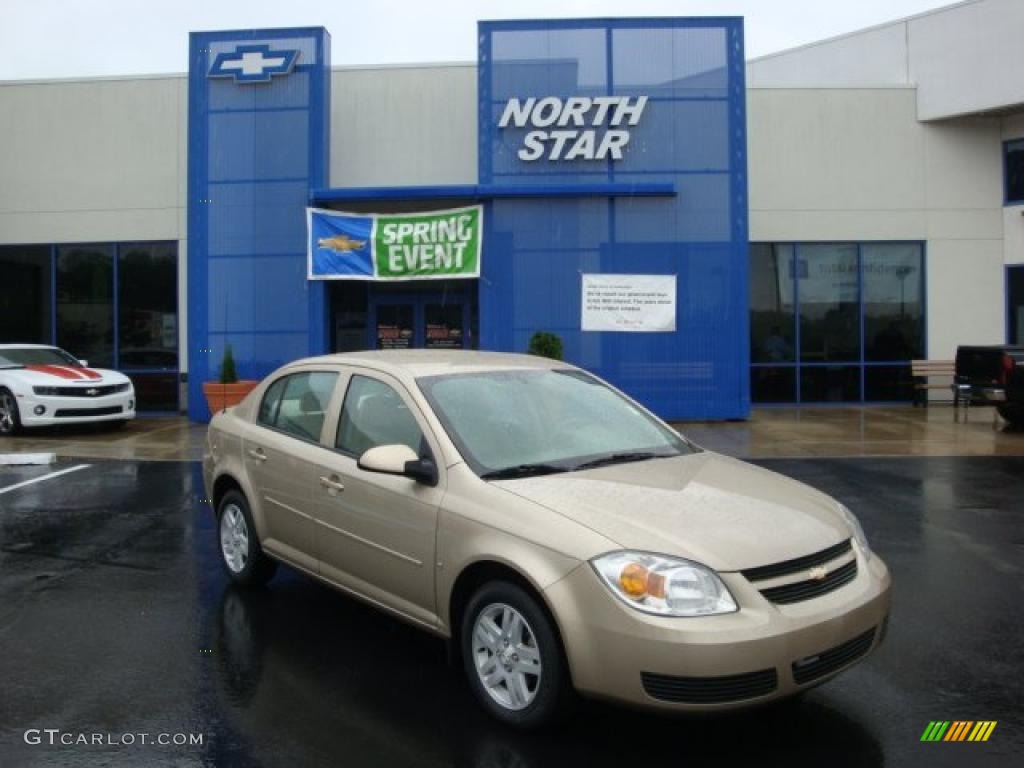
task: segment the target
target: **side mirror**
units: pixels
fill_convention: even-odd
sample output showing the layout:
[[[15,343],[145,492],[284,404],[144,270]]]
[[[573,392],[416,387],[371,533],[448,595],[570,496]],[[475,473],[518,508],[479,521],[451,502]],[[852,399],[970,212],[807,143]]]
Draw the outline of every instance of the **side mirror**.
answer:
[[[438,475],[436,466],[431,459],[422,459],[408,446],[400,444],[393,444],[374,447],[363,453],[358,459],[357,466],[366,471],[409,477],[421,483],[432,486],[438,483]]]
[[[87,360],[82,359],[78,360],[79,365],[83,367],[88,367],[89,363],[88,364],[88,360]]]

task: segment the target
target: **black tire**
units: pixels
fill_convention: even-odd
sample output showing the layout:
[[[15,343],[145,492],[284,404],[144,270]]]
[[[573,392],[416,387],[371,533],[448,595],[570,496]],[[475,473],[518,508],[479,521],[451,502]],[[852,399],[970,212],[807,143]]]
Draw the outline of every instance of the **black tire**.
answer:
[[[997,408],[999,415],[1014,427],[1024,427],[1024,406],[999,405]]]
[[[216,532],[217,540],[217,548],[222,565],[231,580],[240,585],[249,587],[265,585],[273,576],[277,568],[277,562],[268,557],[261,548],[248,504],[244,495],[236,490],[229,490],[222,498],[218,507]],[[237,522],[239,514],[244,524],[245,539],[243,545],[240,538],[231,536],[231,531],[238,532]],[[238,552],[240,558],[229,558],[229,552]],[[230,515],[226,523],[225,514]]]
[[[0,437],[4,437],[17,435],[22,429],[20,418],[20,413],[16,398],[7,388],[0,388]]]
[[[522,729],[533,729],[552,724],[563,718],[571,708],[575,695],[570,682],[563,648],[549,616],[533,597],[519,586],[509,582],[495,581],[484,585],[475,592],[468,604],[462,618],[460,637],[461,654],[465,673],[471,689],[478,700],[491,715],[503,723]],[[528,691],[532,698],[528,704],[518,709],[500,703],[495,696],[512,693],[504,682],[495,687],[496,693],[492,695],[481,678],[476,665],[499,657],[475,649],[474,631],[479,617],[505,606],[513,608],[527,624],[523,634],[532,641],[533,648],[540,656],[540,676],[531,675],[534,687]],[[492,667],[500,676],[501,672],[496,662]]]

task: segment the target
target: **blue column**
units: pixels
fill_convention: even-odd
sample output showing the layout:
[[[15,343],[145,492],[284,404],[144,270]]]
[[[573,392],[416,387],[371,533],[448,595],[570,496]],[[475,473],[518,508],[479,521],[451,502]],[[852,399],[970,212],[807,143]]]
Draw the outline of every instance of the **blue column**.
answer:
[[[324,28],[196,32],[190,38],[189,102],[188,283],[189,415],[195,421],[209,419],[201,384],[218,376],[224,346],[232,345],[240,378],[260,378],[287,361],[326,351],[326,314],[323,284],[306,281],[305,209],[311,189],[328,186],[330,94],[330,36]]]

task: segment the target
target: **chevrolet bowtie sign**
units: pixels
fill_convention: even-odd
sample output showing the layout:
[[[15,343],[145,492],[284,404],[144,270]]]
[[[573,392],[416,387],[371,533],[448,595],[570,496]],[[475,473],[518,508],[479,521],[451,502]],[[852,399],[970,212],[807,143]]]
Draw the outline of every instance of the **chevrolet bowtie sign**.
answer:
[[[648,96],[629,97],[621,96],[572,97],[564,99],[552,96],[542,98],[530,97],[525,99],[511,98],[506,104],[498,124],[499,128],[530,128],[523,138],[523,145],[517,152],[518,158],[526,163],[545,158],[550,161],[595,160],[622,160],[624,150],[630,139],[630,128],[639,123],[647,103]]]
[[[236,82],[269,82],[273,76],[286,75],[292,70],[299,55],[299,50],[272,50],[269,45],[251,44],[237,46],[234,52],[218,54],[209,72],[209,77],[233,77]]]

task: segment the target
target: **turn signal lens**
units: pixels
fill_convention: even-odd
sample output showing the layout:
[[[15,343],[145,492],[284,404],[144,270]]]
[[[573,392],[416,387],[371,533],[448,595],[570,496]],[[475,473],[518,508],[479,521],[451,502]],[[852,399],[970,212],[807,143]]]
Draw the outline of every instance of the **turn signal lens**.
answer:
[[[623,568],[619,578],[619,582],[624,593],[633,598],[642,598],[647,594],[649,574],[648,569],[637,563],[629,563]]]

